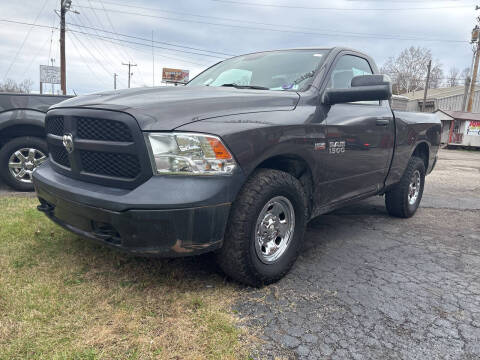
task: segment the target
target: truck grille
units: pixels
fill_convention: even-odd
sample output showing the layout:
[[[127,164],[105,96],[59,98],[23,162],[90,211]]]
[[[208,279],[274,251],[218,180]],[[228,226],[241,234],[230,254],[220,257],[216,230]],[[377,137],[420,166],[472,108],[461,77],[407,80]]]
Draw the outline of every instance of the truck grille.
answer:
[[[64,121],[63,117],[59,116],[51,116],[46,123],[46,132],[55,135],[62,136],[63,134],[64,125]]]
[[[128,142],[132,142],[132,135],[127,125],[118,121],[104,120],[100,119],[83,117],[78,119],[77,124],[77,129],[78,137],[83,139],[100,140],[109,141]]]
[[[45,127],[52,165],[55,170],[67,176],[90,182],[111,186],[127,188],[132,188],[145,180],[152,175],[151,165],[143,136],[135,120],[129,115],[123,113],[101,110],[79,109],[54,109],[47,114]],[[63,135],[71,135],[73,139],[73,151],[69,153],[63,143]]]
[[[135,178],[140,171],[140,166],[137,157],[129,154],[122,154],[108,153],[85,151],[81,151],[81,157],[82,165],[84,170],[89,173],[97,174],[116,177]]]
[[[59,164],[65,167],[70,168],[70,163],[69,159],[68,154],[64,147],[54,146],[56,145],[50,145],[49,148],[50,155],[53,160]]]

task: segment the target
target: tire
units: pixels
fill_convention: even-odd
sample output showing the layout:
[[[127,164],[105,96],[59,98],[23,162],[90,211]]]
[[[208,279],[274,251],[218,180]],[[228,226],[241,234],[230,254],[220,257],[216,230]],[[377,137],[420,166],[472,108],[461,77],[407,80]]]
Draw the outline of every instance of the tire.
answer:
[[[38,166],[42,162],[47,159],[48,150],[46,142],[42,139],[35,137],[19,137],[7,142],[0,150],[0,176],[6,184],[18,191],[31,191],[34,189],[31,179],[31,174],[34,168]],[[17,167],[11,167],[10,163],[15,163]],[[28,149],[34,149],[34,152],[30,153]],[[19,155],[14,155],[19,151],[23,158]],[[21,174],[23,170],[24,175]],[[17,176],[14,175],[15,172]]]
[[[424,161],[420,158],[413,156],[409,161],[406,169],[399,183],[395,185],[395,187],[386,193],[385,200],[387,210],[390,215],[395,217],[406,218],[413,216],[418,208],[422,198],[425,180],[425,168]]]
[[[232,206],[222,248],[216,254],[217,263],[227,275],[235,280],[244,284],[256,287],[278,281],[289,271],[296,259],[302,247],[304,234],[307,222],[307,200],[305,192],[299,180],[287,173],[281,171],[268,169],[259,169],[246,182]],[[260,230],[265,242],[265,246],[260,245],[260,236],[256,230]]]

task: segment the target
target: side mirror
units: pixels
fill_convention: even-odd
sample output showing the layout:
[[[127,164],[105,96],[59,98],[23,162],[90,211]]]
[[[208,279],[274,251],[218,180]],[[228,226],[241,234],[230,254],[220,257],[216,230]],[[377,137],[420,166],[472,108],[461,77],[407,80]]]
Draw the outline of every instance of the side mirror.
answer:
[[[391,98],[392,94],[392,86],[389,77],[385,75],[362,75],[351,78],[351,88],[344,88],[338,89],[330,88],[325,90],[322,99],[322,103],[329,105],[340,103],[346,103],[360,101],[364,101],[387,100]]]

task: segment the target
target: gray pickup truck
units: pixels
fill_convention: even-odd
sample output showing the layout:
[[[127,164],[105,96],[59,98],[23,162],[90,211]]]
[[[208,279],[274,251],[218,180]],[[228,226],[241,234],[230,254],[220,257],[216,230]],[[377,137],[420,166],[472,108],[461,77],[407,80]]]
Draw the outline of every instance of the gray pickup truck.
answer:
[[[193,79],[187,86],[134,89],[77,97],[52,107],[45,118],[50,159],[34,171],[33,178],[40,204],[38,208],[56,223],[77,234],[138,255],[167,256],[185,256],[213,251],[220,266],[227,275],[246,284],[257,286],[277,281],[290,269],[301,249],[305,228],[310,219],[366,197],[384,194],[388,213],[398,217],[411,217],[421,201],[425,177],[435,166],[440,139],[440,122],[435,115],[391,111],[391,84],[388,78],[379,74],[374,61],[368,56],[357,51],[341,48],[326,49],[314,48],[262,52],[235,57],[216,64]]]
[[[69,98],[69,96],[37,95],[4,93],[0,93],[0,176],[4,182],[17,190],[24,191],[29,191],[33,190],[31,176],[33,169],[46,159],[47,153],[47,145],[45,141],[44,120],[46,112],[50,106]]]

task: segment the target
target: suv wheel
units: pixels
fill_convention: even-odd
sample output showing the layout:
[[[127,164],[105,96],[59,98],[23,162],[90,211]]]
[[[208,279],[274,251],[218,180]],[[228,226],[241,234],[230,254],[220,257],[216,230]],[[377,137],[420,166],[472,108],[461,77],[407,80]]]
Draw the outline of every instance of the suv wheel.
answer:
[[[253,286],[258,286],[274,282],[281,278],[288,272],[295,261],[301,249],[307,221],[307,204],[305,192],[301,184],[296,178],[285,172],[267,169],[261,169],[254,173],[246,183],[232,206],[223,246],[217,253],[217,261],[225,273],[237,281]]]
[[[385,202],[388,213],[392,216],[406,218],[413,216],[418,208],[423,194],[425,178],[425,168],[424,161],[417,157],[412,157],[409,162],[405,171],[399,183],[392,189],[385,194]]]
[[[10,141],[3,146],[0,151],[0,175],[6,184],[19,191],[33,191],[32,174],[34,169],[47,159],[48,152],[46,142],[40,138],[32,137],[16,138]]]

